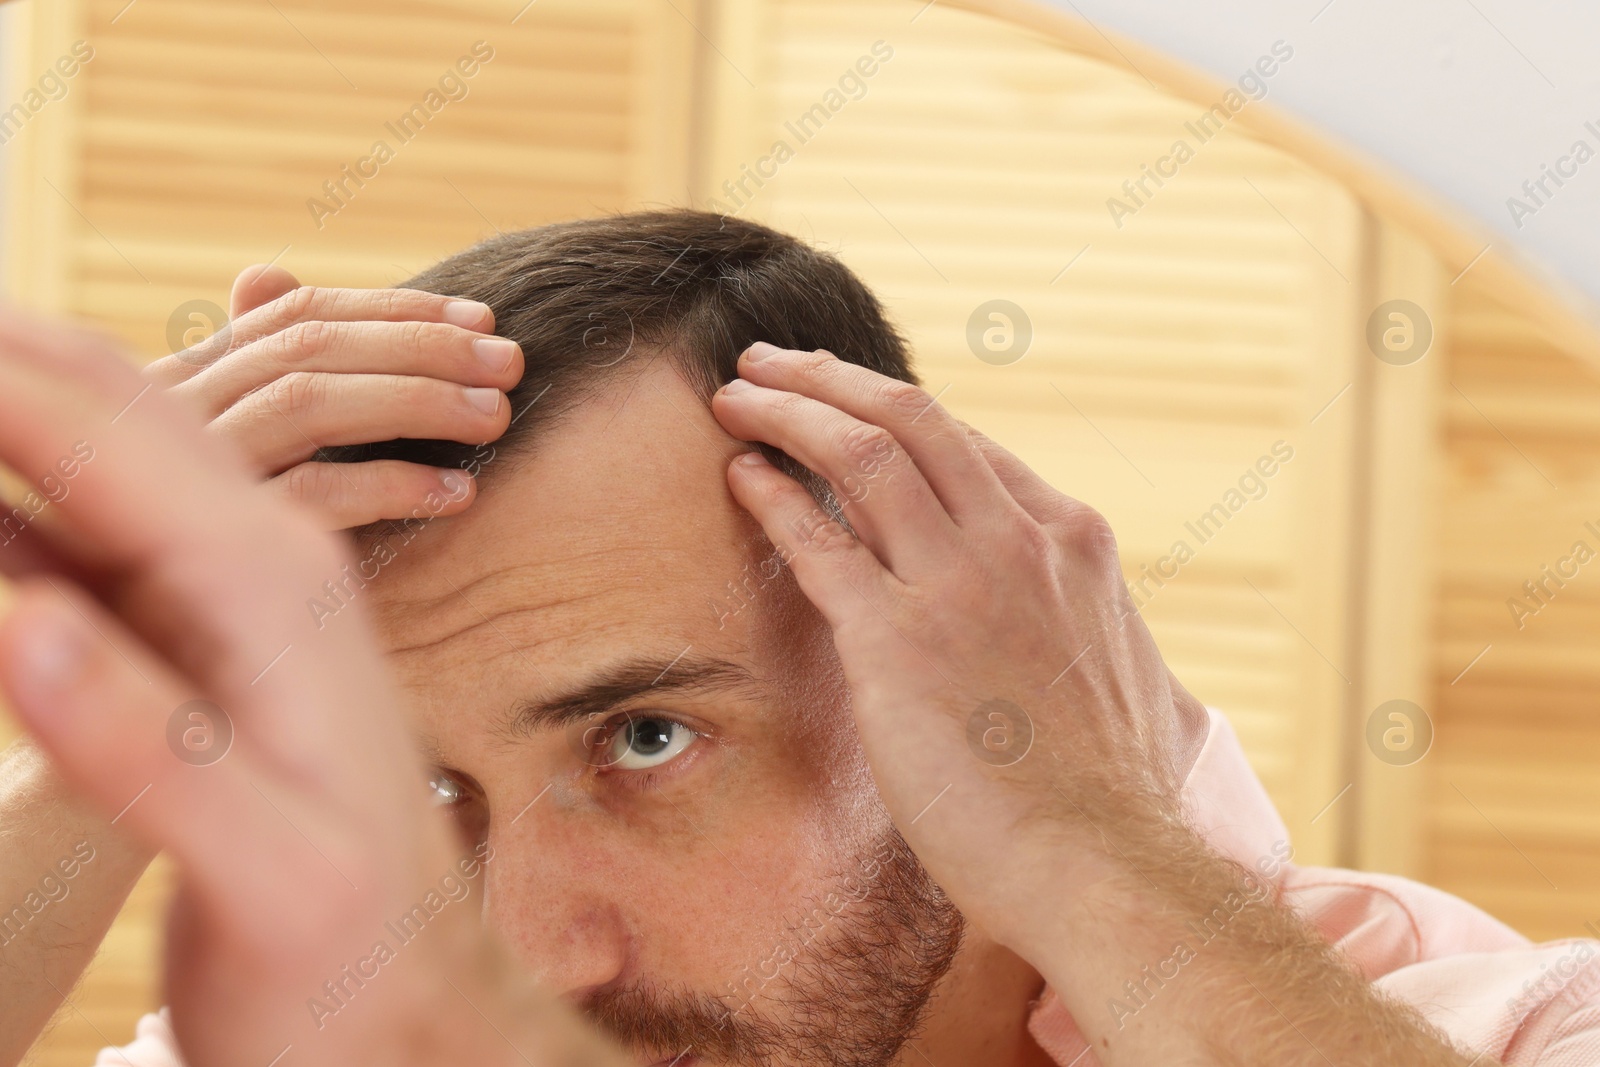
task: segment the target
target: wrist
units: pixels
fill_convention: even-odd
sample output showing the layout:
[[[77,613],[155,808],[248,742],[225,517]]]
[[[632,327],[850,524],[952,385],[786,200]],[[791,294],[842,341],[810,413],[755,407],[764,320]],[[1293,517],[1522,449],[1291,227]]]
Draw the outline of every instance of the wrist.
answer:
[[[1279,960],[1314,942],[1297,917],[1277,901],[1275,884],[1210,849],[1196,833],[1176,820],[1121,837],[1117,847],[1097,857],[1094,877],[1074,874],[1052,909],[1036,909],[1030,935],[1006,942],[1040,973],[1078,1021],[1086,1038],[1128,1041],[1137,1035],[1139,1042],[1155,1039],[1150,1024],[1162,1032],[1159,1041],[1198,1046],[1221,1004],[1214,999],[1223,989],[1249,990],[1241,975],[1252,975],[1266,983],[1264,961]],[[1159,1001],[1163,1010],[1143,1016],[1143,1008]]]
[[[995,938],[1026,958],[1048,931],[1064,939],[1077,939],[1101,924],[1100,912],[1138,899],[1144,907],[1157,906],[1164,870],[1178,853],[1205,848],[1181,818],[1177,801],[1145,789],[1078,782],[1069,791],[1054,789],[1050,802],[1030,812],[1004,835],[1007,845],[999,863],[991,855],[982,872],[973,872],[984,881],[972,901],[958,900],[964,911]]]
[[[1214,898],[1270,904],[1273,886],[1213,851],[1181,816],[1176,801],[1149,793],[1118,795],[1102,790],[1094,802],[1078,797],[1061,799],[1075,818],[1054,820],[1037,830],[1017,852],[1026,855],[1027,869],[1017,869],[1004,896],[1004,915],[979,921],[991,935],[1029,962],[1066,1000],[1071,990],[1094,991],[1096,1011],[1130,978],[1171,954],[1176,942],[1193,937],[1192,925],[1204,922]]]

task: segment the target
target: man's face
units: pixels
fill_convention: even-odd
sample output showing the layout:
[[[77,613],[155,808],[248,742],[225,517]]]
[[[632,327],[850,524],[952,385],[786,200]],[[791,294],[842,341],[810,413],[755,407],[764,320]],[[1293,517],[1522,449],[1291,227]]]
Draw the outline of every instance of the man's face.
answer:
[[[649,1062],[738,1062],[880,1064],[891,1058],[956,949],[960,923],[894,833],[859,749],[831,635],[725,486],[727,463],[740,448],[665,359],[658,359],[568,415],[528,456],[493,460],[489,488],[463,517],[437,521],[396,555],[366,592],[397,672],[464,827],[493,846],[484,881],[486,916],[546,986],[565,994]]]

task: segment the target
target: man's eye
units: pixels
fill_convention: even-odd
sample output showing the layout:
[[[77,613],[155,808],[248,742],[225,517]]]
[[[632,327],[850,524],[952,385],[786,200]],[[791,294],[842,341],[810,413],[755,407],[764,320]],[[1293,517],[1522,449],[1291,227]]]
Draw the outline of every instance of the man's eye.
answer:
[[[640,717],[630,719],[616,728],[607,746],[603,763],[605,767],[623,770],[648,770],[663,765],[684,751],[698,737],[695,732],[674,721],[660,718]]]
[[[455,774],[436,768],[428,776],[428,793],[432,805],[444,813],[465,845],[471,847],[485,840],[487,833],[487,812],[481,801],[481,794],[472,778],[463,774]]]
[[[467,799],[468,793],[464,786],[447,772],[436,771],[430,776],[429,788],[432,801],[435,807],[449,807],[457,805]]]

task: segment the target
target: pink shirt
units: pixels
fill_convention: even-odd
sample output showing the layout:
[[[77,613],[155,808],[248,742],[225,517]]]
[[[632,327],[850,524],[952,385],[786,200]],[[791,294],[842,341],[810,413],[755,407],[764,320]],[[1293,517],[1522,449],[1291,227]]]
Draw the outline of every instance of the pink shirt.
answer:
[[[1459,1044],[1513,1067],[1600,1067],[1600,961],[1600,945],[1584,939],[1537,945],[1478,909],[1446,893],[1394,876],[1272,863],[1281,898],[1294,907],[1372,983],[1411,1004]],[[1247,761],[1229,722],[1213,710],[1210,733],[1186,784],[1185,803],[1190,817],[1213,847],[1258,873],[1261,859],[1285,855],[1289,834]],[[1036,1040],[1062,1067],[1099,1067],[1099,1061],[1054,993],[1047,991],[1032,1013],[1028,1026]],[[103,1050],[96,1064],[106,1067],[181,1067],[166,1019],[146,1015],[135,1042],[121,1050]]]
[[[1576,939],[1537,945],[1467,902],[1429,887],[1395,876],[1271,863],[1282,899],[1296,910],[1374,985],[1409,1003],[1460,1045],[1514,1067],[1597,1067],[1600,1063],[1600,944]],[[1247,762],[1230,723],[1213,710],[1211,732],[1185,786],[1185,806],[1192,821],[1213,847],[1257,873],[1261,859],[1283,854],[1289,833]],[[1061,1002],[1048,990],[1029,1019],[1032,1036],[1063,1067],[1098,1067],[1099,1062]]]

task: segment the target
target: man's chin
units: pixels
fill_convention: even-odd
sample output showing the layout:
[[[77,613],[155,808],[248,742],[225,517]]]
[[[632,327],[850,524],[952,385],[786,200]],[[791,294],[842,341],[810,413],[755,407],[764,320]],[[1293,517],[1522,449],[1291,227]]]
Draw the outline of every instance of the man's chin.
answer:
[[[962,939],[961,917],[927,876],[899,835],[893,835],[871,854],[872,867],[848,882],[842,906],[823,915],[816,926],[804,926],[804,941],[793,946],[775,970],[788,969],[781,984],[730,987],[741,1002],[731,1010],[726,997],[643,983],[598,992],[582,1007],[590,1022],[636,1054],[640,1067],[773,1067],[784,1063],[836,1067],[888,1067],[916,1029],[925,1007],[954,959]]]
[[[684,1052],[675,1056],[671,1056],[651,1061],[641,1061],[641,1067],[700,1067],[702,1060],[690,1052]]]

